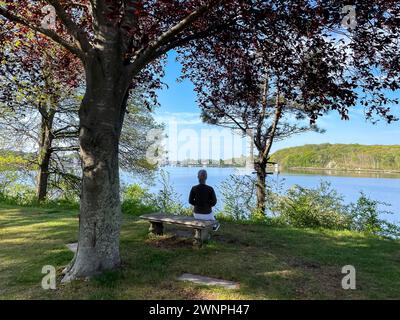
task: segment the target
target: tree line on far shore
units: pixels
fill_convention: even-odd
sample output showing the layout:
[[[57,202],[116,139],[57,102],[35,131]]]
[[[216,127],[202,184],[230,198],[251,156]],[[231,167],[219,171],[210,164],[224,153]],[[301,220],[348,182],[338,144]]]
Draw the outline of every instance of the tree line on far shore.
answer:
[[[400,171],[400,145],[370,145],[348,144],[317,144],[312,145],[307,145],[282,149],[273,154],[272,159],[280,164],[281,167],[286,169],[295,168],[333,169],[342,170],[359,170]]]

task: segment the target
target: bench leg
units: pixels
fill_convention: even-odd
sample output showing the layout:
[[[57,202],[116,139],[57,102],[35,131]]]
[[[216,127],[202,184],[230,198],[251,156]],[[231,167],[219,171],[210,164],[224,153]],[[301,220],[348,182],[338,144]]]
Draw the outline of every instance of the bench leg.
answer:
[[[202,246],[203,242],[207,242],[209,239],[209,231],[206,229],[195,229],[194,234],[194,245],[200,247]]]
[[[155,235],[163,235],[163,223],[157,222],[150,222],[150,225],[149,232]]]

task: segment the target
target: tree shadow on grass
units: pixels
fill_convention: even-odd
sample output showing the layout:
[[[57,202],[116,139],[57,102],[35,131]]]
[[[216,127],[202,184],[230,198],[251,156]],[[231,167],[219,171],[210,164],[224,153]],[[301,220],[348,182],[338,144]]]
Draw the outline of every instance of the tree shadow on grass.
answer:
[[[214,236],[212,242],[199,251],[188,248],[181,250],[167,241],[161,246],[145,241],[156,253],[159,248],[166,254],[174,254],[168,261],[168,275],[158,277],[161,281],[174,278],[182,273],[187,272],[241,282],[241,287],[238,293],[244,297],[256,299],[292,299],[297,298],[312,299],[316,298],[329,299],[367,298],[376,294],[385,296],[384,288],[391,285],[392,294],[400,290],[389,283],[396,273],[397,258],[393,258],[399,247],[398,241],[380,239],[347,232],[285,228],[276,228],[257,225],[245,225],[229,224]],[[341,283],[343,276],[340,269],[346,264],[354,264],[359,271],[359,291],[354,292],[342,290]],[[377,293],[373,291],[382,283],[382,291]],[[384,278],[378,277],[381,272],[387,272]],[[166,239],[158,239],[159,243]],[[141,261],[141,256],[135,258]]]
[[[73,255],[64,245],[75,240],[78,224],[67,216],[28,213],[21,219],[21,213],[11,213],[5,220],[3,214],[1,223],[16,218],[15,227],[8,226],[0,239],[0,254],[4,262],[4,282],[12,286],[10,296],[27,292],[26,297],[110,299],[121,298],[171,298],[184,299],[192,297],[202,298],[279,299],[352,298],[388,298],[400,296],[399,262],[400,258],[400,241],[384,240],[365,236],[357,233],[270,227],[262,225],[245,225],[223,222],[221,229],[213,235],[212,241],[199,250],[192,247],[192,238],[180,239],[170,235],[153,239],[148,236],[148,224],[125,216],[121,236],[121,253],[123,264],[122,268],[86,282],[82,281],[62,286],[55,292],[45,292],[40,288],[41,268],[45,264],[55,265],[59,271],[72,259]],[[203,287],[177,281],[177,277],[186,272],[240,282],[240,289],[230,290],[213,287]],[[341,289],[341,267],[349,263],[357,268],[357,291],[345,291]]]

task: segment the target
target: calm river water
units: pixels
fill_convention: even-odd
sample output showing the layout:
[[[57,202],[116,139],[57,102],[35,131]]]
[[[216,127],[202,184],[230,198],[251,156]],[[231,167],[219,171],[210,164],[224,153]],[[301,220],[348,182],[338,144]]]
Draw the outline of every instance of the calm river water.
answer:
[[[303,172],[299,173],[291,172],[286,172],[278,175],[276,174],[268,177],[270,183],[275,183],[279,180],[285,190],[295,184],[305,187],[315,187],[319,185],[321,181],[328,181],[344,198],[347,203],[354,202],[358,199],[361,191],[372,198],[392,205],[389,207],[382,208],[394,212],[394,215],[385,215],[385,219],[395,222],[400,222],[400,176],[382,175],[375,174],[367,175],[366,174],[360,175],[352,174],[352,176],[347,175],[336,172],[333,176],[331,172]],[[170,181],[177,193],[181,195],[181,201],[187,201],[188,194],[192,185],[197,184],[197,173],[200,168],[196,167],[166,167],[162,168],[170,174]],[[214,187],[218,197],[220,193],[219,187],[222,181],[226,179],[232,174],[251,174],[251,171],[246,172],[232,168],[211,168],[206,168],[208,172],[208,184]],[[135,179],[128,174],[122,172],[122,182],[126,184],[134,183]],[[148,188],[152,191],[157,191],[161,185],[157,180],[154,185]],[[219,196],[219,205],[221,205],[222,198]]]

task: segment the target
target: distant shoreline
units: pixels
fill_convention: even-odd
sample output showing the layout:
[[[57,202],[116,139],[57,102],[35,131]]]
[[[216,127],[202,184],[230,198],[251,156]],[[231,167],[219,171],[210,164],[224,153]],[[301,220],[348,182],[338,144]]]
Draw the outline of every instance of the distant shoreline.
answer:
[[[301,146],[282,149],[274,153],[271,157],[272,160],[280,164],[281,168],[288,168],[286,170],[296,170],[311,171],[322,170],[334,172],[361,173],[390,174],[400,174],[400,145],[370,145],[348,144],[327,144],[309,144]]]
[[[164,165],[160,166],[160,168],[167,167],[177,167],[184,168],[197,167],[201,168],[201,167],[226,168],[246,168],[246,166],[240,165],[225,165],[207,164],[195,164],[191,165]]]
[[[351,168],[335,168],[313,167],[285,167],[281,166],[279,172],[302,171],[327,171],[344,172],[373,173],[396,174],[400,174],[400,170],[384,169],[371,169],[359,168],[355,169]],[[234,168],[243,169],[247,168],[246,166],[234,165],[222,165],[224,166],[207,164],[199,165],[168,165],[160,166],[160,168],[167,167],[187,168],[194,167],[200,167],[221,168]]]
[[[400,170],[377,169],[366,169],[360,168],[356,169],[350,168],[328,168],[308,167],[282,167],[280,171],[282,172],[286,172],[288,170],[301,171],[299,170],[310,171],[333,171],[350,172],[371,173],[376,173],[395,174],[400,174]]]

